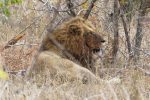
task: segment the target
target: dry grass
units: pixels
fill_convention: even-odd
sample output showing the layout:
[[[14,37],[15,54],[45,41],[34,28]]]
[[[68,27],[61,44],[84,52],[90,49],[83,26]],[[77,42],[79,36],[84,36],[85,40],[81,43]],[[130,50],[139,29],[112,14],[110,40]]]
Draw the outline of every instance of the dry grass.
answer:
[[[103,81],[99,84],[83,84],[79,81],[75,81],[71,82],[67,81],[62,84],[58,85],[55,81],[51,80],[53,84],[43,85],[44,86],[39,86],[35,83],[25,79],[24,80],[20,74],[15,75],[20,71],[25,70],[31,65],[32,59],[40,43],[41,35],[45,31],[44,27],[48,24],[49,20],[49,15],[39,12],[41,11],[31,10],[33,4],[37,6],[34,8],[41,8],[40,4],[32,1],[33,0],[28,0],[22,4],[18,9],[16,13],[11,16],[6,23],[2,23],[2,18],[0,21],[0,54],[4,60],[2,62],[6,71],[10,72],[10,79],[6,81],[7,80],[0,80],[0,100],[150,100],[150,44],[149,25],[144,26],[144,32],[141,53],[140,60],[138,64],[134,65],[132,62],[128,63],[127,55],[127,49],[126,49],[124,33],[122,31],[122,26],[120,29],[121,33],[120,38],[120,42],[119,46],[120,46],[118,54],[117,63],[114,65],[110,65],[107,58],[104,62],[99,65],[100,70],[99,72],[100,76]],[[27,26],[39,15],[43,15],[35,22],[37,23],[33,25],[25,31],[27,34],[22,40],[18,41],[18,44],[7,49],[2,51],[2,49],[7,42],[9,40]],[[131,36],[132,44],[134,44],[134,37],[136,28],[134,21],[133,22],[130,35]],[[104,34],[108,43],[105,44],[106,51],[109,51],[110,47],[110,40],[111,34]],[[99,20],[103,22],[101,18],[97,18],[93,17],[96,19],[91,18],[96,25],[100,26]],[[106,53],[108,57],[110,53],[106,52]]]
[[[40,87],[38,87],[36,83],[32,83],[26,80],[22,80],[21,78],[15,78],[15,81],[10,80],[8,81],[1,81],[0,88],[1,86],[1,90],[0,95],[1,100],[10,100],[8,99],[15,100],[148,100],[150,99],[150,95],[149,91],[150,87],[150,78],[146,76],[142,73],[141,72],[136,70],[131,69],[129,70],[124,70],[124,71],[120,76],[120,78],[114,77],[113,79],[109,80],[109,79],[104,81],[100,84],[82,84],[82,83],[78,81],[70,82],[66,82],[60,85],[52,85],[50,84],[46,86],[44,85]]]

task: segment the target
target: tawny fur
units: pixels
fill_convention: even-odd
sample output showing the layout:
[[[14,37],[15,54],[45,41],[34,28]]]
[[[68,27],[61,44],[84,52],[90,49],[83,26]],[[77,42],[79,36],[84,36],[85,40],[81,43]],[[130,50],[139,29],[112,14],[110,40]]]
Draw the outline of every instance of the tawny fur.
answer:
[[[88,70],[87,69],[90,64],[92,67],[92,53],[94,49],[102,48],[101,47],[101,45],[104,41],[102,37],[97,34],[96,33],[94,28],[90,22],[79,17],[76,17],[65,23],[64,23],[58,28],[51,33],[48,33],[43,40],[38,54],[36,57],[30,72],[31,75],[35,76],[39,76],[37,79],[40,77],[44,77],[57,75],[57,73],[64,72],[63,74],[69,73],[68,74],[69,77],[70,75],[72,80],[74,76],[76,78],[80,78],[83,80],[84,76],[89,76],[85,78],[90,78],[90,80],[94,79],[94,74],[93,74]],[[74,57],[76,61],[77,61],[82,65],[80,66],[77,64],[66,55],[62,49],[57,46],[56,45],[52,40],[52,39],[56,40],[61,46],[65,48],[65,51],[69,53],[70,55]],[[86,67],[86,68],[80,67],[82,66]],[[48,72],[50,74],[45,74]]]
[[[62,26],[57,29],[52,33],[51,34],[55,40],[63,46],[66,50],[68,52],[83,66],[87,68],[89,68],[86,66],[93,66],[92,61],[92,50],[94,49],[101,48],[102,41],[103,42],[104,42],[103,38],[97,34],[96,33],[94,30],[95,30],[91,23],[89,21],[82,19],[84,18],[76,17],[78,18],[74,18],[68,22],[64,23]],[[55,52],[57,54],[61,55],[62,57],[66,57],[66,55],[58,48],[53,44],[49,38],[50,35],[48,33],[47,35],[43,42],[41,47],[41,51],[44,51],[49,50]]]

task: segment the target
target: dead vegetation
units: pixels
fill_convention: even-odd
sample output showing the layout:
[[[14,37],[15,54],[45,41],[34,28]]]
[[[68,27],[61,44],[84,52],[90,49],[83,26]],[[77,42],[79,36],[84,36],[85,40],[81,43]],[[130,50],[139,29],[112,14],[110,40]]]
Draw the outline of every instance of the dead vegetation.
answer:
[[[109,14],[112,12],[112,0],[107,0],[107,7],[102,0],[97,1],[88,19],[91,20],[95,26],[97,31],[102,33],[106,41],[104,48],[105,53],[104,57],[97,62],[97,67],[100,69],[97,71],[102,83],[94,84],[83,84],[79,81],[70,82],[64,79],[68,78],[61,79],[57,77],[57,81],[49,79],[52,83],[40,86],[32,81],[21,78],[24,76],[24,72],[31,64],[33,57],[36,53],[40,44],[42,35],[46,34],[46,28],[50,26],[53,29],[65,21],[71,16],[66,13],[69,11],[65,2],[60,0],[45,2],[44,0],[40,0],[36,2],[33,0],[26,0],[20,5],[16,5],[16,13],[13,13],[11,17],[7,19],[6,17],[0,15],[3,18],[0,18],[0,51],[2,58],[2,64],[5,71],[9,73],[11,79],[7,80],[0,80],[0,89],[1,87],[0,96],[0,100],[65,100],[150,100],[150,48],[149,21],[145,22],[143,20],[143,39],[141,44],[139,61],[135,64],[133,60],[129,60],[128,55],[128,51],[126,41],[122,24],[119,21],[119,49],[117,53],[116,62],[112,64],[111,59],[112,41],[113,41],[112,24],[111,19],[107,19]],[[72,11],[82,16],[86,9],[88,8],[86,3],[90,3],[86,0],[78,0],[73,3]],[[137,24],[136,19],[133,18],[130,24],[130,31],[129,33],[131,45],[131,49],[134,49],[133,44],[135,44],[136,24]],[[10,47],[6,49],[3,49],[9,41],[15,36],[22,31],[26,34],[15,44],[9,44]],[[58,82],[62,82],[64,84],[58,84]],[[55,21],[52,20],[55,15]],[[59,9],[59,4],[61,6]],[[84,4],[83,6],[80,4]],[[148,16],[149,19],[149,13]]]

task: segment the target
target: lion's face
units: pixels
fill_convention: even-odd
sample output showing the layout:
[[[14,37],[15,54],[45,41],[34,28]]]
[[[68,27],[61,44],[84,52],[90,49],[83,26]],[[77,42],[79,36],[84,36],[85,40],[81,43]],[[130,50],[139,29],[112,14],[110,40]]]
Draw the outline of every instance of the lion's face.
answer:
[[[49,35],[48,33],[41,46],[41,51],[45,51],[44,50],[53,52],[62,57],[69,59],[75,58],[75,60],[79,62],[82,66],[86,67],[90,65],[91,67],[94,62],[93,59],[93,53],[97,53],[100,54],[99,50],[100,51],[102,47],[102,43],[104,43],[105,42],[103,38],[97,33],[96,33],[94,28],[90,22],[82,18],[77,17],[67,22],[62,24],[63,25],[59,27]],[[68,54],[71,54],[71,57],[67,55]],[[52,39],[49,38],[51,37]],[[56,41],[53,41],[54,40]],[[66,53],[67,51],[67,54]]]
[[[91,51],[94,53],[99,52],[102,47],[102,43],[106,42],[105,41],[101,36],[95,33],[89,32],[90,33],[86,33],[85,36],[85,43],[86,45],[89,49]]]
[[[72,23],[67,26],[68,28],[68,32],[69,36],[71,36],[73,40],[72,44],[73,42],[74,44],[72,45],[76,45],[77,48],[78,46],[78,50],[75,51],[80,51],[81,52],[77,54],[81,54],[82,51],[82,54],[86,55],[87,53],[92,52],[94,53],[99,52],[102,47],[102,43],[106,42],[105,41],[100,35],[95,32],[95,28],[93,27],[91,23],[86,20],[80,18],[75,20],[74,20],[68,23]],[[75,50],[75,48],[73,49]]]

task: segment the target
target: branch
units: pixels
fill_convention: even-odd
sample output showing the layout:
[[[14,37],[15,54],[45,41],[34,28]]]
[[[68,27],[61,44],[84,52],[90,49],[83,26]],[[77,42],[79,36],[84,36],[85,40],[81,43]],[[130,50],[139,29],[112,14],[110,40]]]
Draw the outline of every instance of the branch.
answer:
[[[74,17],[76,16],[75,12],[73,8],[73,2],[72,4],[71,0],[66,0],[67,5],[70,13],[67,13],[70,15]]]
[[[98,0],[92,0],[85,14],[83,18],[86,19],[88,19],[88,17],[90,14],[90,13],[92,10],[94,6],[94,3]]]
[[[122,6],[120,4],[120,1],[117,2],[119,2],[119,6],[121,6],[120,8],[121,16],[120,14],[123,25],[124,30],[126,39],[128,50],[130,60],[131,59],[133,55],[132,56],[131,46],[130,39],[129,32],[127,28],[127,23],[126,23],[124,18],[125,16],[124,17]]]
[[[38,0],[42,3],[46,3],[42,0]]]
[[[22,32],[24,32],[35,23],[38,19],[39,18],[36,19],[30,24],[21,31],[9,41],[8,42],[4,47],[3,50],[8,48],[12,46],[10,45],[14,45],[16,43],[18,43],[16,42],[23,38],[23,37],[27,34]]]
[[[18,41],[24,37],[25,35],[25,33],[22,33],[18,34],[9,41],[8,42],[5,46],[4,49],[6,49],[10,47],[12,46],[10,45],[14,45],[14,44],[18,42],[16,41]]]
[[[119,46],[119,36],[118,29],[119,31],[118,26],[118,14],[119,16],[118,7],[118,0],[115,0],[114,3],[114,9],[113,22],[114,28],[113,26],[114,30],[113,28],[114,32],[114,39],[112,47],[113,48],[112,52],[112,56],[113,60],[112,58],[113,62],[111,63],[115,63],[116,59]]]
[[[43,16],[43,13],[37,17],[27,26],[22,30],[15,36],[9,41],[8,42],[4,47],[3,50],[8,48],[12,46],[10,45],[14,45],[15,44],[27,34],[23,32],[25,32],[25,31],[33,25],[34,25],[37,20],[39,20],[39,18]]]

